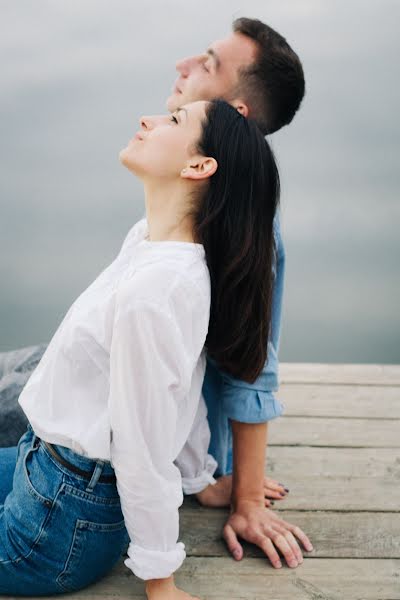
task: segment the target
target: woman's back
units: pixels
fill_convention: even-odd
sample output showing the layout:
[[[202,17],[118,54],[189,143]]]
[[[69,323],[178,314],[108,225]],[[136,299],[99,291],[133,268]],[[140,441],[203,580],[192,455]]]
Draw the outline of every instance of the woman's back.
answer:
[[[50,443],[61,444],[85,456],[110,460],[110,432],[108,408],[110,381],[110,356],[117,302],[127,311],[140,311],[146,303],[180,320],[191,338],[185,341],[186,362],[181,373],[182,400],[185,394],[198,398],[204,376],[206,358],[202,351],[207,333],[210,302],[210,282],[202,245],[183,242],[150,242],[146,240],[147,222],[143,217],[129,231],[116,258],[73,303],[56,331],[38,365],[20,394],[19,402],[37,434]],[[190,410],[190,398],[186,398],[180,416],[184,422],[194,416],[195,402]],[[183,422],[177,433],[177,450],[184,442],[186,428]],[[131,362],[131,374],[141,378],[145,382],[149,374],[135,372],[135,361],[133,355],[128,358]],[[155,371],[150,376],[158,377]],[[174,351],[172,347],[164,350]]]

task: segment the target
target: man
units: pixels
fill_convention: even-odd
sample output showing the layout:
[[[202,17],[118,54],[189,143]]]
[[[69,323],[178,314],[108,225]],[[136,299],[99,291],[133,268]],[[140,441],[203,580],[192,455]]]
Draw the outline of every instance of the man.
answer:
[[[307,551],[312,549],[310,542],[300,528],[281,519],[273,512],[265,508],[266,498],[281,498],[282,486],[272,479],[266,478],[264,471],[268,421],[281,415],[284,408],[272,393],[278,388],[278,359],[285,256],[280,230],[278,213],[274,225],[277,248],[273,301],[271,338],[268,343],[268,360],[262,373],[253,385],[237,380],[220,370],[209,357],[203,387],[203,394],[207,405],[211,436],[209,451],[217,460],[219,466],[214,476],[219,477],[211,492],[220,492],[221,505],[230,504],[231,512],[223,531],[224,538],[235,559],[241,559],[244,552],[236,536],[256,544],[266,553],[274,567],[281,566],[276,548],[280,549],[289,565],[295,566],[304,560],[295,536],[302,541]],[[304,80],[302,66],[296,54],[279,34],[259,20],[240,18],[233,22],[231,35],[212,43],[205,53],[180,60],[176,65],[179,74],[172,93],[166,101],[169,112],[188,102],[223,97],[245,116],[254,118],[264,134],[272,133],[290,122],[300,105],[304,92]],[[17,401],[20,392],[46,349],[43,345],[0,355],[0,395],[3,415],[8,414],[0,426],[1,446],[15,445],[26,428],[26,419]],[[211,501],[208,489],[196,496],[204,505],[215,505],[215,496]]]
[[[223,536],[233,556],[240,561],[244,550],[237,539],[238,535],[262,548],[275,568],[280,568],[281,563],[274,544],[282,551],[289,566],[296,566],[304,560],[295,536],[301,540],[306,550],[312,550],[312,545],[301,529],[277,517],[275,513],[265,508],[266,498],[281,498],[282,485],[264,476],[267,429],[268,421],[281,415],[284,407],[272,394],[278,387],[278,357],[285,257],[277,213],[274,225],[277,252],[276,256],[271,335],[268,345],[268,360],[261,375],[254,384],[236,380],[228,374],[220,371],[214,361],[209,357],[202,391],[207,405],[211,436],[209,451],[217,460],[218,466],[215,476],[220,477],[217,483],[196,496],[203,505],[217,505],[216,494],[221,490],[221,501],[218,505],[231,504],[231,513],[223,531]],[[166,103],[170,112],[189,102],[221,97],[237,108],[245,116],[255,119],[264,135],[272,133],[290,122],[298,109],[304,94],[305,84],[301,62],[282,36],[258,19],[240,18],[233,21],[231,35],[211,44],[206,52],[180,60],[176,65],[179,76]]]

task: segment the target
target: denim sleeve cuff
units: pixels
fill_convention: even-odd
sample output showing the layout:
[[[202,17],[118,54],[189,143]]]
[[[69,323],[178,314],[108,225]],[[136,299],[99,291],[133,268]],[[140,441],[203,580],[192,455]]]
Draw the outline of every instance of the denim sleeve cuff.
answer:
[[[200,474],[195,477],[191,478],[186,477],[182,477],[182,486],[184,494],[188,495],[200,492],[204,489],[210,484],[215,484],[216,480],[213,475],[219,465],[213,456],[207,453],[206,463],[206,467]]]
[[[268,421],[276,418],[282,415],[285,407],[283,403],[275,397],[272,391],[264,391],[230,385],[228,384],[223,387],[222,401],[223,405],[223,410],[227,417],[235,421],[251,423],[258,423]]]
[[[168,577],[180,567],[186,557],[185,546],[183,542],[177,542],[175,548],[169,551],[162,551],[152,550],[141,547],[136,544],[130,543],[128,549],[127,553],[129,557],[123,562],[127,567],[131,569],[136,576],[144,580],[153,579],[164,578]]]

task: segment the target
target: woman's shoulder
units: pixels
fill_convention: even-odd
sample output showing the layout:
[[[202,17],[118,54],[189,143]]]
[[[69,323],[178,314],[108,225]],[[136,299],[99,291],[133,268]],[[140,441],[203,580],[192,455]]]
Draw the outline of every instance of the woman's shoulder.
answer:
[[[195,311],[197,309],[204,311],[210,304],[210,281],[208,269],[194,263],[191,268],[185,268],[170,257],[165,256],[160,259],[155,259],[134,269],[132,275],[120,285],[118,292],[119,300],[130,306],[148,304],[153,307],[158,307],[162,310],[172,313],[185,310]]]
[[[121,249],[123,249],[135,241],[140,241],[144,238],[146,230],[147,222],[146,217],[144,216],[136,222],[130,228],[126,234],[124,239],[122,245]]]

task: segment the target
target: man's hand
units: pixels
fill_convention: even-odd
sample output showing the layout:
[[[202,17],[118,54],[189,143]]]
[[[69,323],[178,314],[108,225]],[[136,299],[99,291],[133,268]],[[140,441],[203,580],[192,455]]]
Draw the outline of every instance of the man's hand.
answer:
[[[303,562],[303,556],[296,537],[301,541],[306,551],[312,551],[313,547],[307,535],[298,527],[280,518],[274,512],[263,505],[263,501],[245,500],[232,506],[230,515],[223,529],[223,536],[230,551],[236,560],[240,560],[243,556],[243,549],[237,538],[239,536],[247,541],[255,544],[261,548],[268,557],[275,568],[280,568],[282,564],[277,549],[281,551],[289,566],[296,567]]]
[[[216,478],[216,484],[210,484],[200,492],[196,493],[195,495],[200,504],[204,506],[215,507],[229,507],[231,504],[232,482],[232,475],[224,475]],[[265,476],[264,481],[264,497],[265,506],[267,507],[274,504],[274,500],[281,500],[286,497],[289,490],[273,479]]]

